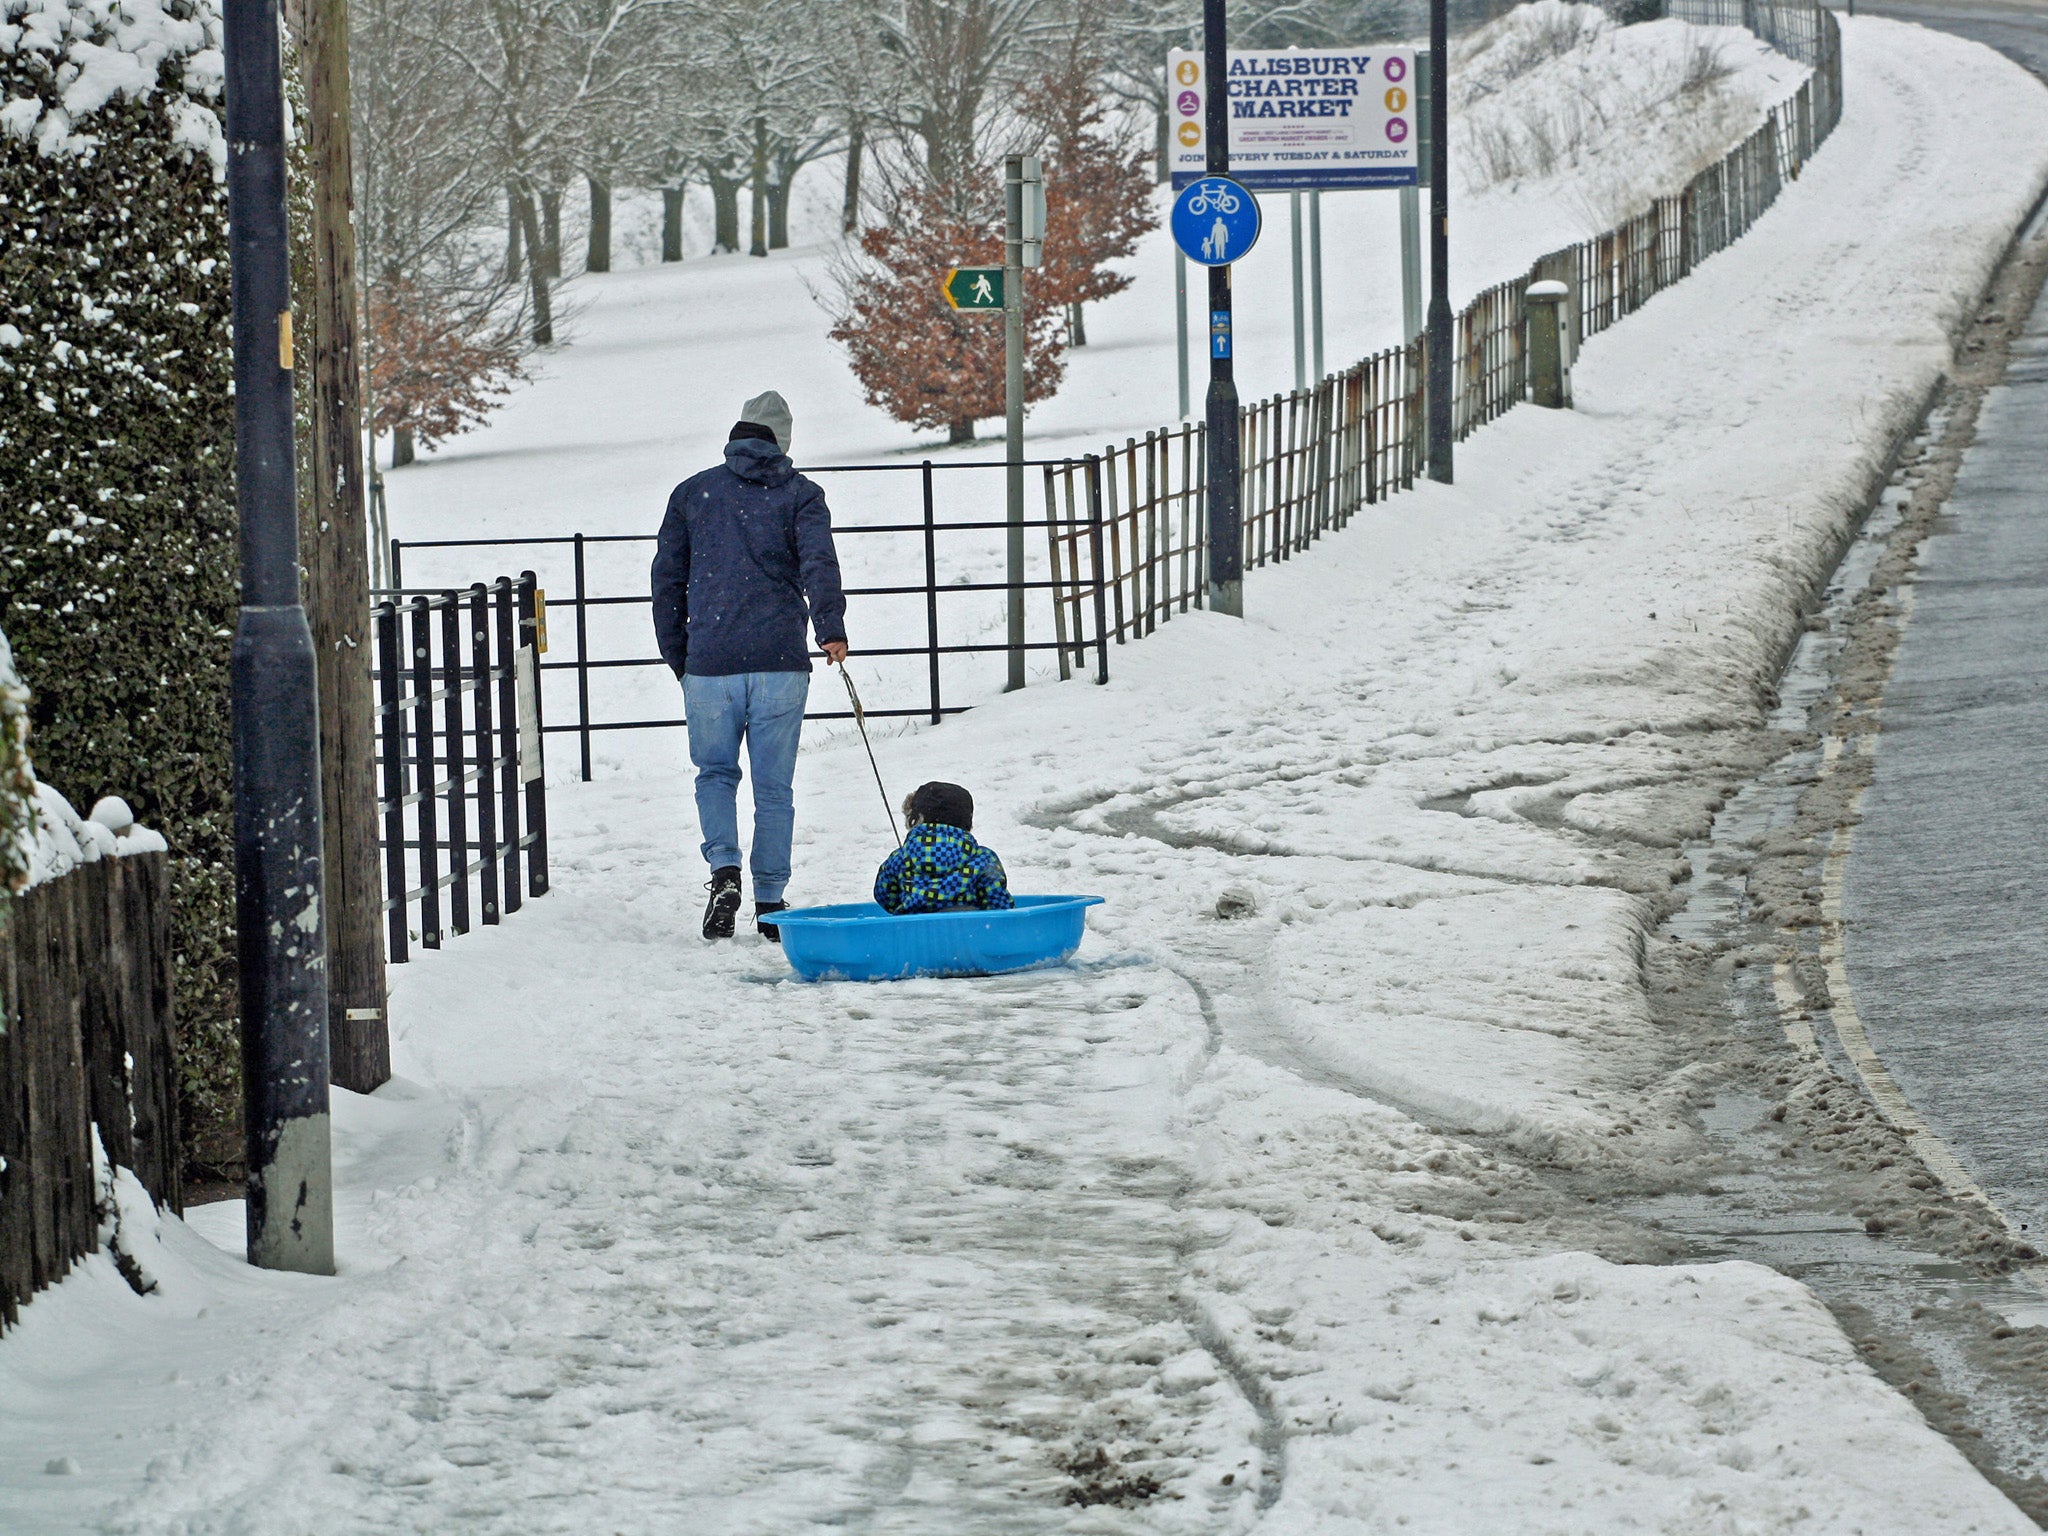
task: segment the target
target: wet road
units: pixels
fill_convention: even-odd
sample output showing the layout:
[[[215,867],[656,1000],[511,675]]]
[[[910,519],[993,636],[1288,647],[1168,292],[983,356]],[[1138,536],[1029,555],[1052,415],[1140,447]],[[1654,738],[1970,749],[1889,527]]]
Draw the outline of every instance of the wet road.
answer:
[[[1940,529],[1923,546],[1912,612],[1884,698],[1884,728],[1843,888],[1847,969],[1872,1045],[1912,1104],[1995,1202],[2033,1234],[2048,1230],[2048,299],[2037,304],[2000,385],[1988,395]],[[1885,3],[1858,10],[1919,22],[1983,41],[2048,77],[2048,5]]]
[[[1883,729],[1844,884],[1846,957],[1855,999],[1875,1050],[1910,1101],[1995,1202],[2034,1233],[2048,1229],[2048,303],[2038,304],[2001,385],[1988,395],[1940,530],[1923,547],[1913,609],[1885,696]]]

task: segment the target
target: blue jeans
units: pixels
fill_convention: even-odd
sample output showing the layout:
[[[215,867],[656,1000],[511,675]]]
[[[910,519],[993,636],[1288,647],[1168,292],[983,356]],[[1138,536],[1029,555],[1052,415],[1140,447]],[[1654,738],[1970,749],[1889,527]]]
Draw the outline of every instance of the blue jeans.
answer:
[[[690,754],[696,769],[695,796],[702,837],[701,853],[712,869],[741,865],[737,808],[740,743],[746,742],[754,806],[754,832],[750,858],[755,902],[781,901],[790,876],[794,815],[792,783],[810,678],[809,672],[759,672],[721,676],[684,676],[683,685]]]

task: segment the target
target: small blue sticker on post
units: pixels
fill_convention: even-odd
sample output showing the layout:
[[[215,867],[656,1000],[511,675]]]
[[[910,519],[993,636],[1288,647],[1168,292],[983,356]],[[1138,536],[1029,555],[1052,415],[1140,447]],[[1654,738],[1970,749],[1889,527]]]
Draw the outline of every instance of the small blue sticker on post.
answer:
[[[1231,359],[1231,312],[1226,310],[1212,311],[1210,325],[1212,359]]]

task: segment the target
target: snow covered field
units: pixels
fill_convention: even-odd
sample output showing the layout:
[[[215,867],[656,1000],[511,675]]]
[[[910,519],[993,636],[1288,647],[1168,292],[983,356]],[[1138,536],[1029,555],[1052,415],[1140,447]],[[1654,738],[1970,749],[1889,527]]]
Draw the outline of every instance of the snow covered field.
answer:
[[[1750,236],[1585,351],[1571,414],[1518,410],[1461,449],[1458,485],[1396,498],[1288,567],[1252,573],[1243,625],[1197,613],[1116,654],[1113,683],[1041,686],[876,746],[892,787],[959,778],[1019,888],[1106,894],[1074,968],[973,982],[801,986],[764,945],[700,946],[695,841],[679,743],[661,737],[553,796],[555,895],[394,974],[399,1084],[338,1105],[343,1273],[334,1282],[254,1273],[238,1265],[239,1208],[213,1205],[161,1228],[158,1296],[135,1298],[103,1256],[32,1305],[0,1350],[0,1527],[38,1532],[1228,1532],[2019,1532],[2033,1527],[1875,1377],[1805,1289],[1755,1265],[1617,1266],[1582,1251],[1598,1215],[1561,1212],[1529,1168],[1588,1171],[1684,1152],[1699,1070],[1651,1025],[1637,955],[1716,742],[1759,722],[1777,664],[1890,436],[1914,415],[1975,292],[2048,174],[2048,91],[1986,50],[1867,18],[1845,22],[1847,112],[1840,132]],[[799,451],[872,455],[901,447],[819,359],[816,320],[776,297],[801,282],[804,258],[619,275],[588,305],[583,341],[485,437],[393,482],[408,531],[576,527],[653,515],[670,481],[708,454],[769,356],[818,400],[797,399]],[[1113,304],[1047,425],[1080,443],[1161,418],[1172,336],[1156,282]],[[856,897],[890,840],[857,744],[818,737],[800,765],[798,901]],[[1226,890],[1256,910],[1219,920]]]

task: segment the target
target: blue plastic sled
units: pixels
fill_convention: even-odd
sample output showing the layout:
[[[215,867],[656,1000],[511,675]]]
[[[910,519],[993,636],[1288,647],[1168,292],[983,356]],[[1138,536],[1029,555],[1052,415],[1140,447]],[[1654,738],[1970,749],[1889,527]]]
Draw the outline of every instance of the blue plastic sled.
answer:
[[[1065,959],[1076,952],[1084,934],[1086,908],[1104,901],[1100,896],[1074,895],[1016,896],[1014,909],[892,915],[873,902],[831,905],[789,910],[775,915],[785,956],[804,979],[882,980],[921,976],[967,976],[1007,972]]]

